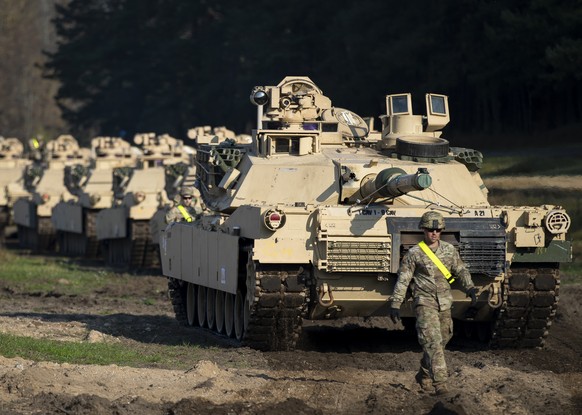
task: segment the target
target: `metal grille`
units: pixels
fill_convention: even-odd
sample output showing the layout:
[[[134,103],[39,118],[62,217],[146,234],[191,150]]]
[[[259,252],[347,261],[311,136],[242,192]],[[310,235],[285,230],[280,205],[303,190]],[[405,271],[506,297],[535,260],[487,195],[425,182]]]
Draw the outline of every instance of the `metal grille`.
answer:
[[[464,240],[460,242],[458,246],[460,255],[471,273],[481,273],[493,276],[497,276],[504,271],[505,259],[505,241],[497,238],[493,240]]]
[[[391,245],[390,241],[381,242],[363,241],[331,241],[327,240],[327,263],[326,270],[329,272],[389,272]]]

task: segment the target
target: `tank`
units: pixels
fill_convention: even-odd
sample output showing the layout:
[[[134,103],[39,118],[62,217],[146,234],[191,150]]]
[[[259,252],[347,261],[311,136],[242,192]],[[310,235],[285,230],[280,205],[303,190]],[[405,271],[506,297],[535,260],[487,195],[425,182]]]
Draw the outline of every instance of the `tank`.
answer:
[[[198,179],[204,203],[213,210],[194,223],[173,223],[164,230],[161,245],[162,273],[168,277],[169,291],[177,319],[187,325],[206,327],[260,350],[293,350],[304,320],[325,320],[352,317],[386,317],[402,256],[423,238],[418,222],[425,211],[439,211],[447,222],[441,238],[455,245],[466,264],[479,291],[476,307],[453,283],[453,318],[461,333],[473,334],[495,347],[534,347],[542,345],[556,311],[560,283],[559,263],[571,261],[571,242],[566,239],[571,218],[560,206],[491,206],[478,170],[484,159],[477,150],[451,147],[441,132],[450,120],[447,95],[429,93],[425,95],[426,115],[415,115],[412,110],[412,94],[404,93],[386,95],[386,113],[380,116],[381,130],[374,129],[374,118],[363,118],[349,110],[333,106],[330,99],[307,77],[287,77],[275,86],[256,86],[251,93],[251,101],[258,107],[257,125],[249,145],[230,142],[201,144],[197,149]],[[411,298],[406,299],[400,311],[407,325],[414,320]]]
[[[17,138],[5,138],[0,135],[0,247],[5,245],[6,229],[12,222],[12,210],[14,202],[21,197],[25,197],[28,193],[24,186],[24,174],[26,167],[32,163],[30,159],[24,155],[24,144]]]
[[[55,204],[52,210],[52,223],[57,233],[59,253],[68,256],[81,256],[87,258],[99,258],[101,254],[96,229],[96,216],[100,210],[111,207],[116,193],[122,193],[124,188],[128,183],[133,170],[138,164],[141,154],[140,150],[132,146],[126,141],[119,137],[102,137],[94,137],[91,141],[92,162],[89,166],[79,165],[70,166],[65,179],[68,188],[73,197]]]
[[[90,150],[86,148],[80,148],[75,138],[70,135],[61,135],[55,139],[44,143],[31,139],[31,154],[36,161],[26,167],[24,175],[24,187],[28,193],[19,197],[14,204],[13,211],[14,221],[18,228],[19,245],[23,248],[27,248],[39,252],[54,252],[56,245],[56,233],[51,220],[52,209],[57,203],[70,200],[74,198],[65,185],[65,172],[68,167],[77,164],[85,165],[89,163],[90,155]]]
[[[102,244],[104,259],[109,266],[128,266],[131,270],[159,267],[159,238],[153,236],[160,227],[159,221],[164,221],[165,212],[182,183],[192,183],[194,179],[194,158],[195,152],[192,147],[184,146],[183,142],[166,134],[157,136],[153,133],[136,134],[134,139],[135,144],[139,145],[143,154],[139,167],[133,170],[127,186],[119,187],[112,206],[99,212],[96,217],[96,226],[97,238]]]

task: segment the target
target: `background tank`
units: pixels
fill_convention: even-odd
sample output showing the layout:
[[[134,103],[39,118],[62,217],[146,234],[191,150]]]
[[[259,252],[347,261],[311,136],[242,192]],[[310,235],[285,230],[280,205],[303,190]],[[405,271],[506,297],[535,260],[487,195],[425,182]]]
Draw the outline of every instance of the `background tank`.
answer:
[[[161,246],[163,274],[169,278],[169,288],[177,318],[187,324],[208,327],[258,349],[292,350],[300,332],[302,319],[330,319],[353,316],[386,316],[401,258],[409,248],[423,239],[418,225],[422,213],[432,210],[442,213],[447,224],[441,238],[455,245],[470,271],[479,292],[477,307],[469,309],[470,300],[453,284],[453,318],[464,333],[474,331],[496,346],[529,347],[542,345],[556,310],[559,287],[559,263],[571,260],[571,244],[565,238],[571,220],[562,207],[547,205],[537,207],[491,206],[487,199],[487,192],[477,171],[482,159],[478,151],[450,147],[439,131],[449,122],[448,98],[440,94],[425,94],[426,115],[413,115],[411,94],[395,94],[386,96],[387,113],[381,116],[382,131],[374,131],[372,119],[365,120],[349,110],[336,107],[308,77],[288,77],[276,86],[254,87],[250,99],[258,108],[258,125],[248,146],[234,143],[201,145],[197,153],[200,188],[205,203],[217,213],[204,215],[197,223],[175,223],[164,231]],[[411,299],[406,300],[401,311],[407,322],[414,318]]]
[[[119,137],[96,137],[91,140],[92,164],[86,169],[80,166],[70,169],[67,181],[69,188],[75,197],[61,202],[55,205],[52,212],[52,222],[58,234],[58,242],[59,252],[65,255],[84,256],[88,258],[94,258],[99,256],[99,244],[96,231],[96,216],[100,210],[112,206],[115,192],[122,193],[114,187],[123,188],[128,184],[132,169],[136,167],[141,156],[141,152]]]
[[[75,164],[89,164],[90,153],[89,149],[80,148],[75,138],[69,135],[62,135],[57,138],[42,144],[34,140],[31,149],[37,161],[26,167],[24,176],[25,188],[29,191],[29,195],[20,197],[13,205],[14,223],[18,226],[19,243],[21,247],[41,251],[54,251],[56,239],[56,233],[51,221],[52,208],[59,202],[70,200],[73,196],[66,187],[64,178],[66,168]]]
[[[4,245],[6,228],[12,221],[12,216],[11,214],[14,201],[21,197],[25,197],[28,193],[24,186],[24,172],[27,166],[33,162],[24,155],[24,146],[20,140],[16,138],[5,138],[0,135],[0,247]]]
[[[103,243],[104,257],[107,264],[117,266],[123,265],[135,269],[159,266],[158,238],[153,241],[150,221],[153,229],[159,229],[158,221],[164,219],[166,209],[179,188],[184,183],[192,184],[194,180],[194,149],[183,145],[183,141],[167,135],[157,136],[153,133],[139,134],[134,137],[135,144],[140,145],[143,153],[139,166],[133,170],[128,183],[115,194],[114,205],[99,212],[96,217],[97,239]]]

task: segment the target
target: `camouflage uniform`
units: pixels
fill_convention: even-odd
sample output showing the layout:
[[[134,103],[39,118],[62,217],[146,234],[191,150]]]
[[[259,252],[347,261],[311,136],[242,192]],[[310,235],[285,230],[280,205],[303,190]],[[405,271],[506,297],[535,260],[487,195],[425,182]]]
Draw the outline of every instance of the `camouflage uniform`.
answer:
[[[174,198],[174,206],[167,212],[165,217],[166,223],[181,222],[181,221],[192,222],[198,219],[201,215],[203,210],[200,205],[199,200],[195,195],[195,189],[189,186],[185,186],[180,189],[180,191]],[[190,199],[189,203],[184,200],[185,198]]]
[[[166,223],[179,222],[192,222],[199,218],[202,213],[202,209],[198,206],[194,200],[192,200],[192,206],[184,206],[184,207],[192,219],[193,220],[189,221],[184,217],[178,206],[183,206],[180,202],[166,213]]]
[[[452,297],[450,284],[432,261],[421,249],[418,245],[414,245],[402,259],[398,273],[398,278],[391,301],[391,308],[399,309],[405,297],[408,287],[413,279],[412,290],[416,319],[416,326],[419,342],[423,349],[420,374],[425,379],[430,376],[435,386],[442,384],[447,380],[448,374],[444,354],[444,348],[452,336],[453,325],[451,315]],[[440,241],[435,254],[447,268],[461,285],[462,289],[466,291],[474,286],[469,272],[462,261],[454,246],[444,241]]]

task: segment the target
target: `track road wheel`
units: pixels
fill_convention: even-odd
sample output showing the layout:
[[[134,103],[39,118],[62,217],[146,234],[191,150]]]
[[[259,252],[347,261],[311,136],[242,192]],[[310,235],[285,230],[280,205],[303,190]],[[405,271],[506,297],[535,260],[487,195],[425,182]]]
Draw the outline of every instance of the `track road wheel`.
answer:
[[[224,326],[225,334],[230,337],[232,337],[234,333],[234,296],[230,293],[226,293],[224,300],[224,318],[225,322]]]
[[[187,321],[189,326],[194,326],[198,324],[196,317],[197,301],[196,294],[196,288],[195,284],[191,283],[187,283],[187,297],[186,301],[187,305]]]
[[[216,290],[211,288],[207,288],[206,303],[206,319],[207,325],[209,329],[215,329],[215,304]]]
[[[206,287],[201,286],[197,286],[197,308],[198,322],[201,327],[205,327],[206,319],[206,291],[207,291]]]
[[[245,301],[245,297],[241,291],[242,290],[237,290],[234,305],[234,318],[235,338],[240,341],[244,335],[244,319],[245,313],[244,309]]]
[[[224,307],[225,299],[225,292],[218,290],[216,290],[215,303],[215,317],[216,331],[219,333],[224,333],[225,321],[224,317],[225,317]]]

